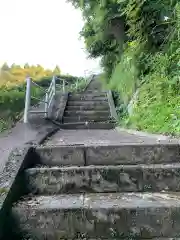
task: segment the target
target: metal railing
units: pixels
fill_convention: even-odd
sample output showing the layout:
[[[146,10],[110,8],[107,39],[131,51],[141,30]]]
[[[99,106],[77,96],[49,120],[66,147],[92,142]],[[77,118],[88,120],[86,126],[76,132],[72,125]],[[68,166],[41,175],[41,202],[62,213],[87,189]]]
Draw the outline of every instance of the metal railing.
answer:
[[[28,123],[29,114],[32,113],[37,113],[44,114],[44,117],[47,118],[48,116],[48,110],[56,93],[56,78],[57,77],[53,76],[52,80],[48,89],[46,89],[46,90],[35,82],[29,77],[26,78],[26,92],[25,101],[24,118],[24,123]],[[39,101],[44,103],[44,111],[30,111],[31,103],[31,99],[35,99]],[[32,86],[34,86],[40,89],[45,94],[45,98],[43,99],[37,98],[31,95]],[[65,88],[63,82],[63,92]]]
[[[78,86],[79,82],[78,80],[74,83],[70,83],[66,80],[62,78],[62,80],[60,77],[60,84],[56,83],[57,77],[53,76],[52,80],[48,89],[45,89],[35,82],[29,77],[26,78],[26,93],[25,100],[24,119],[24,123],[28,123],[30,113],[44,114],[44,118],[48,118],[48,113],[53,99],[56,94],[56,92],[60,92],[64,93],[73,90],[78,90]],[[40,102],[43,102],[44,104],[44,110],[42,111],[39,110],[35,111],[30,110],[31,106],[31,100],[34,99]],[[32,86],[34,86],[38,88],[44,93],[45,97],[42,99],[32,96]],[[86,78],[85,80],[85,84],[88,84]],[[70,90],[69,88],[69,83],[71,86]],[[89,79],[90,81],[93,76],[92,76]]]

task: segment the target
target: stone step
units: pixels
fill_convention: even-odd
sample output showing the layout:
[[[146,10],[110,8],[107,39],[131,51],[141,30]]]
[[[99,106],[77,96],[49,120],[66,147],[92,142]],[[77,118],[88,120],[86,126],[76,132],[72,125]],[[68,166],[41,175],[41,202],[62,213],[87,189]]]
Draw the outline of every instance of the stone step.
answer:
[[[110,120],[111,119],[103,116],[96,116],[92,115],[94,116],[77,116],[67,117],[63,117],[63,123],[67,123],[82,122],[86,122],[84,121],[93,122],[101,122]]]
[[[180,212],[180,197],[179,193],[173,193],[169,194],[161,193],[108,193],[96,194],[83,194],[44,196],[39,196],[26,198],[22,201],[20,201],[14,206],[12,211],[15,218],[17,218],[20,223],[20,229],[36,239],[48,239],[46,240],[82,238],[82,236],[85,238],[119,239],[123,238],[128,239],[137,238],[143,239],[180,237],[180,220],[179,216]]]
[[[69,95],[68,100],[73,101],[90,101],[94,100],[98,101],[96,100],[101,101],[108,101],[107,97],[100,96],[86,95],[83,96],[79,95],[73,95],[75,96],[70,96]]]
[[[105,130],[110,129],[114,129],[115,124],[110,122],[89,122],[85,121],[87,122],[82,122],[66,123],[60,125],[61,129],[77,130],[80,129],[107,129]]]
[[[108,106],[109,108],[109,105],[107,101],[98,101],[100,100],[94,101],[96,100],[90,101],[72,101],[68,100],[67,105],[68,106],[95,106],[93,107],[98,106]]]
[[[75,116],[88,116],[95,117],[99,116],[104,117],[108,117],[106,118],[110,117],[110,112],[108,111],[91,111],[93,110],[85,111],[71,111],[65,110],[64,115],[64,116],[68,116],[66,117],[70,116],[74,117]]]
[[[150,165],[133,165],[127,166],[123,165],[113,166],[106,166],[66,167],[61,168],[59,167],[50,168],[46,167],[34,168],[27,169],[25,172],[25,177],[27,185],[27,188],[30,193],[41,195],[50,195],[68,193],[84,193],[89,192],[93,193],[110,192],[155,192],[168,191],[175,192],[180,191],[180,163],[176,164],[172,164],[166,165],[162,164]]]
[[[107,92],[102,92],[96,91],[98,92],[94,91],[94,93],[92,90],[91,92],[79,93],[69,93],[69,97],[76,97],[81,98],[82,96],[82,98],[86,97],[84,98],[89,97],[93,97],[91,98],[96,97],[107,97]]]
[[[103,94],[107,94],[107,91],[103,90],[100,91],[95,89],[96,90],[86,90],[81,93],[93,94],[102,93]]]
[[[109,111],[109,105],[107,104],[105,105],[79,105],[75,106],[67,105],[66,109],[64,110],[71,111],[90,111],[88,110],[97,111]]]
[[[111,145],[99,144],[86,146],[82,145],[72,146],[47,146],[37,147],[36,151],[41,158],[40,164],[44,164],[50,166],[62,166],[66,165],[70,166],[75,165],[79,166],[88,165],[120,165],[149,164],[158,164],[162,163],[166,164],[171,163],[176,163],[180,162],[180,157],[179,144],[167,144],[163,143],[159,144],[149,143],[121,143],[118,145]]]

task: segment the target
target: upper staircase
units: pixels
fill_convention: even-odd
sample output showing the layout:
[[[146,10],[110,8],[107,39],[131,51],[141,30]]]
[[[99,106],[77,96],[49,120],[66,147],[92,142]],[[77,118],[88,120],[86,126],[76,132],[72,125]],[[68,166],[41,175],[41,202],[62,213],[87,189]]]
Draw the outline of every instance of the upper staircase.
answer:
[[[66,104],[65,104],[63,113],[61,113],[62,116],[55,119],[57,124],[63,129],[111,129],[115,127],[116,119],[112,116],[110,107],[110,103],[107,91],[103,91],[101,82],[96,79],[97,78],[92,78],[86,87],[85,90],[80,93],[75,92],[71,92],[67,94]],[[57,110],[58,109],[62,107],[57,106]]]
[[[69,94],[63,117],[61,128],[68,129],[110,129],[114,127],[114,122],[111,116],[109,104],[106,92],[86,92],[79,94],[81,93],[75,94],[71,93]]]

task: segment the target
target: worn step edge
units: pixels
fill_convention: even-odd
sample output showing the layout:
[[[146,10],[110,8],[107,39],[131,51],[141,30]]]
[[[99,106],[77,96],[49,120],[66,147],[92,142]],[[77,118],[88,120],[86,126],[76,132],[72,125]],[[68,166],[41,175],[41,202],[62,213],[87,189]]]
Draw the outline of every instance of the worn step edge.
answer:
[[[108,105],[109,107],[108,101],[101,101],[97,100],[87,101],[80,101],[76,100],[74,101],[68,100],[67,105],[68,106],[74,106],[74,104],[81,106],[82,104],[82,106],[91,105]]]
[[[66,238],[76,237],[77,232],[91,238],[105,237],[109,238],[114,237],[138,237],[146,239],[157,237],[176,237],[180,236],[180,230],[179,225],[180,221],[179,217],[180,207],[180,195],[173,193],[169,194],[161,193],[108,193],[99,194],[81,194],[50,196],[41,196],[26,198],[22,201],[18,202],[13,208],[13,214],[19,219],[21,228],[29,231],[33,234],[35,230],[42,234],[49,230],[54,234],[59,234],[59,238],[68,237]]]
[[[65,110],[70,111],[77,111],[86,110],[84,111],[88,110],[97,111],[102,111],[104,110],[108,111],[109,109],[109,105],[103,105],[105,106],[101,105],[96,105],[94,106],[92,105],[93,106],[89,105],[85,106],[87,105],[75,106],[74,105],[72,106],[67,105]]]
[[[31,193],[40,195],[47,194],[75,193],[82,192],[148,192],[175,191],[180,191],[180,164],[167,164],[137,165],[98,166],[74,167],[54,167],[50,168],[48,167],[32,168],[25,171],[26,180],[28,189]]]
[[[85,92],[87,93],[69,93],[69,96],[72,97],[107,97],[107,92],[101,92],[91,93]]]
[[[103,111],[100,110],[96,110],[98,111],[94,110],[90,110],[80,111],[82,110],[78,111],[73,111],[75,110],[70,111],[66,109],[65,112],[65,114],[73,114],[71,115],[75,114],[90,115],[102,115],[100,116],[105,115],[109,116],[110,114],[110,112],[108,111],[103,110],[105,111],[101,110]]]
[[[105,94],[85,94],[87,93],[83,94],[84,93],[80,94],[69,94],[69,98],[81,98],[85,99],[90,98],[101,98],[99,99],[103,98],[101,99],[107,98],[107,93]]]
[[[65,123],[60,125],[61,128],[64,129],[111,129],[115,128],[115,124],[112,122],[108,120],[107,122],[99,122],[101,121],[96,122],[92,122],[88,121],[84,122]]]
[[[70,97],[69,96],[68,101],[73,101],[88,102],[89,103],[93,101],[94,102],[108,102],[108,100],[109,99],[100,97],[98,98],[99,97],[93,98],[89,98],[75,97]]]
[[[25,208],[29,205],[33,209],[44,210],[46,205],[48,209],[72,209],[80,207],[86,209],[86,208],[101,209],[126,209],[124,208],[131,209],[135,209],[137,208],[142,209],[151,207],[158,208],[170,207],[174,208],[179,207],[180,209],[180,193],[156,193],[158,192],[152,193],[136,193],[133,192],[129,193],[102,193],[70,194],[63,194],[51,196],[27,196],[14,205],[15,206],[21,208]],[[55,203],[57,204],[49,204],[49,200]],[[107,203],[109,204],[102,204],[102,202]],[[60,199],[62,201],[56,201]]]
[[[63,123],[81,122],[83,121],[94,122],[100,122],[102,121],[107,122],[111,122],[111,117],[99,116],[64,116],[63,119]]]

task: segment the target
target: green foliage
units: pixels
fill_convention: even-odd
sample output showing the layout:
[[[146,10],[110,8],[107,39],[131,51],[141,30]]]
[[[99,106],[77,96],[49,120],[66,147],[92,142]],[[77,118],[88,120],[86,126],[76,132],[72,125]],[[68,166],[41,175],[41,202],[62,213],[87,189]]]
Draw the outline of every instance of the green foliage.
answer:
[[[178,3],[175,8],[174,12],[176,23],[174,24],[174,28],[169,39],[165,45],[161,52],[152,55],[148,65],[150,70],[148,74],[142,76],[144,83],[141,87],[139,93],[138,100],[134,107],[134,112],[132,116],[126,118],[126,122],[129,126],[134,127],[138,129],[150,131],[150,132],[169,133],[173,135],[180,135],[180,90],[179,86],[180,82],[179,78],[180,74],[180,50],[179,43],[180,23],[179,25],[180,17],[180,4]]]
[[[68,85],[67,91],[70,92],[82,92],[85,88],[87,84],[87,80],[83,78],[78,78],[80,79],[76,79],[76,81]]]
[[[132,96],[135,91],[136,87],[138,84],[138,70],[136,64],[136,59],[137,43],[133,41],[123,55],[120,62],[117,64],[115,68],[109,81],[109,84],[110,88],[120,93],[121,98],[125,104],[128,104]]]
[[[150,132],[169,133],[174,135],[180,133],[180,111],[179,107],[180,101],[180,95],[175,93],[172,87],[170,83],[169,85],[170,79],[164,74],[159,73],[155,72],[147,76],[147,83],[142,86],[139,95],[138,100],[134,107],[134,114],[126,119],[127,126],[134,127],[140,130],[145,130]]]
[[[116,98],[117,108],[120,109],[120,122],[122,125],[122,114],[124,114],[123,123],[127,126],[146,131],[175,134],[180,134],[180,114],[179,110],[180,102],[179,78],[180,72],[180,49],[179,45],[180,39],[180,4],[178,0],[106,0],[102,1],[94,0],[69,0],[74,6],[81,9],[85,22],[81,35],[85,38],[86,47],[91,57],[102,57],[101,64],[104,70],[104,77],[108,86],[120,95]],[[134,102],[133,114],[127,115],[127,106],[133,95],[138,88],[138,99]]]

